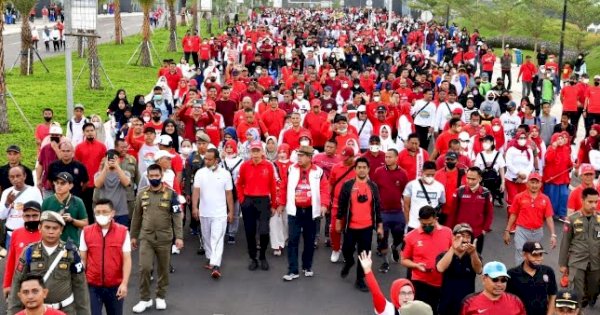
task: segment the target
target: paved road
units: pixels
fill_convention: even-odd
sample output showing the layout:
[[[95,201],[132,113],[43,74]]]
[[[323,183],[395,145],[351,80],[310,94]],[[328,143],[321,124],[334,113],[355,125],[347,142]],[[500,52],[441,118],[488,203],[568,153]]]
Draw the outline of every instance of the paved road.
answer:
[[[8,69],[13,65],[20,51],[21,42],[20,37],[21,35],[17,27],[10,25],[5,32],[4,39],[5,65]],[[100,16],[97,21],[97,27],[99,34],[102,37],[98,40],[102,43],[114,40],[114,20],[112,17]],[[143,19],[142,15],[138,14],[127,14],[122,17],[122,23],[124,30],[124,35],[127,36],[136,34],[140,31]],[[58,52],[53,52],[52,48],[52,44],[50,44],[51,52],[46,52],[43,41],[38,42],[38,51],[41,57],[45,58],[64,54],[64,51]],[[43,23],[36,21],[35,26],[41,31],[43,28]]]

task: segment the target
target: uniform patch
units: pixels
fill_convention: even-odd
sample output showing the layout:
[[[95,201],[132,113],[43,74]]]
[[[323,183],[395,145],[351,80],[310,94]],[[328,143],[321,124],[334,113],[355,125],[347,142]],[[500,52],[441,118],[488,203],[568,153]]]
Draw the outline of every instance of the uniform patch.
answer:
[[[69,266],[65,263],[61,263],[58,265],[59,269],[64,270],[66,270],[68,267]]]
[[[31,258],[41,258],[41,254],[40,250],[35,250],[32,254]]]
[[[547,283],[549,282],[549,278],[547,274],[544,274],[543,276],[543,280],[546,284]]]
[[[16,269],[18,272],[22,272],[24,268],[24,265],[20,260],[16,268]]]

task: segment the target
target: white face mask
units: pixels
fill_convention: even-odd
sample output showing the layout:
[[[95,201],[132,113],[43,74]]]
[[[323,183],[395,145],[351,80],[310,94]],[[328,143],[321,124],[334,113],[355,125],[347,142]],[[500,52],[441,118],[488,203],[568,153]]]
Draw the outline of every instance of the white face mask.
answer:
[[[492,129],[495,133],[496,132],[500,131],[501,127],[497,125],[496,125],[492,127]]]
[[[525,139],[519,139],[518,141],[518,145],[521,146],[525,146],[527,144],[527,140]]]
[[[329,73],[330,78],[333,78],[337,75],[335,73]]]
[[[269,101],[269,98],[267,97],[263,97],[263,102],[265,102],[265,103]]]
[[[378,153],[380,150],[380,146],[378,145],[370,145],[369,148],[370,151],[374,153]]]
[[[490,145],[492,144],[488,142],[484,142],[483,144],[482,142],[482,148],[485,150],[490,150],[492,145]]]
[[[381,98],[378,96],[374,96],[373,99],[375,102],[379,102]]]
[[[287,66],[291,66],[293,64],[291,62],[287,62]]]
[[[432,176],[425,176],[424,175],[423,180],[426,184],[432,184],[434,180],[434,177]]]
[[[143,119],[144,122],[149,122],[150,121],[150,117],[148,116],[144,116]]]
[[[181,153],[184,155],[189,155],[192,151],[193,149],[190,147],[182,147],[181,149]]]
[[[583,79],[583,81],[586,85],[587,84],[589,83],[589,79]]]
[[[110,216],[100,215],[95,215],[95,219],[98,224],[102,226],[104,226],[108,224],[111,220],[111,218]]]
[[[100,122],[93,122],[93,124],[95,128],[96,129],[100,128],[101,124]]]
[[[296,98],[300,100],[303,99],[303,94],[298,94],[300,95],[296,95]]]
[[[300,143],[301,146],[308,146],[310,145],[310,141],[308,140],[301,140]]]
[[[344,129],[338,129],[338,132],[344,134],[347,132],[347,128],[342,128]]]
[[[348,84],[342,84],[342,88],[347,89],[348,88]]]

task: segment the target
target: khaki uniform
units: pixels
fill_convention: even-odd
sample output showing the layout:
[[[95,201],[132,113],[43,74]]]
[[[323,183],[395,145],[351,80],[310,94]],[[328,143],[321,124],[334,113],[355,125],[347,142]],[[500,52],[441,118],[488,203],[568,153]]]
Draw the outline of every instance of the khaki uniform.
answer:
[[[165,299],[167,287],[169,283],[169,270],[172,238],[183,239],[182,218],[177,195],[174,191],[163,185],[159,191],[152,191],[150,187],[142,189],[138,194],[136,200],[136,206],[133,214],[131,228],[131,239],[139,239],[140,283],[140,292],[141,300],[145,301],[150,300],[150,279],[155,254],[157,259],[157,273],[158,277],[156,298]]]
[[[564,225],[563,235],[560,247],[559,258],[559,266],[567,266],[569,269],[569,278],[571,286],[576,292],[580,298],[584,297],[584,288],[587,288],[586,292],[588,297],[594,297],[598,292],[598,288],[600,281],[600,242],[600,213],[596,213],[589,217],[585,217],[581,212],[575,212],[568,218],[569,222]]]
[[[27,274],[32,273],[44,276],[57,257],[57,255],[62,255],[62,257],[49,277],[45,284],[48,289],[48,295],[45,300],[45,304],[50,304],[65,303],[69,299],[75,299],[70,305],[57,307],[62,311],[68,315],[91,315],[88,288],[85,273],[77,248],[72,243],[66,244],[61,241],[58,246],[51,255],[48,255],[41,241],[30,244],[23,252],[16,267],[12,283],[11,292],[8,302],[8,314],[12,315],[22,310],[23,306],[17,294],[20,287],[20,282]],[[62,250],[67,248],[66,252]]]
[[[140,174],[139,174],[137,161],[132,155],[126,154],[125,158],[122,158],[119,165],[124,172],[128,172],[131,176],[131,183],[127,188],[126,186],[127,192],[128,213],[131,220],[135,206],[135,200],[136,198],[135,191],[140,180]],[[99,169],[101,172],[106,162],[106,156],[102,161]]]

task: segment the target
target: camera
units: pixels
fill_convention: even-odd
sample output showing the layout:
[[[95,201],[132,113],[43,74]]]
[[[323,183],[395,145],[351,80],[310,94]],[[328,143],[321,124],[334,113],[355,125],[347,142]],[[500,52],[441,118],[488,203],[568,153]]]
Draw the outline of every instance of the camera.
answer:
[[[368,195],[364,194],[359,194],[357,197],[357,201],[360,203],[364,203],[368,201]]]

